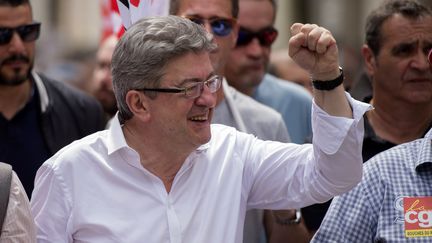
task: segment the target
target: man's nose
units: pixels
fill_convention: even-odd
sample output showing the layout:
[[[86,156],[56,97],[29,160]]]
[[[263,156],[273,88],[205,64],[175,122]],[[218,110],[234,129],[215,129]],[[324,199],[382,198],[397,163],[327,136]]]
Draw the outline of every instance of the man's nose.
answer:
[[[9,44],[9,48],[10,52],[15,53],[23,53],[25,50],[24,42],[23,41],[17,32],[14,31],[12,37],[12,38]]]
[[[210,107],[214,107],[216,104],[216,93],[217,91],[213,93],[211,92],[209,87],[207,85],[203,85],[202,92],[199,97],[197,97],[195,102],[198,105]]]

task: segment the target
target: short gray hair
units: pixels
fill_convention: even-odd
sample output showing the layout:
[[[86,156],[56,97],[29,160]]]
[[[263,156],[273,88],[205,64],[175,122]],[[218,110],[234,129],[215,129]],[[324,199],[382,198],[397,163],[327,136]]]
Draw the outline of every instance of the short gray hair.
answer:
[[[172,59],[192,52],[197,53],[205,51],[209,52],[217,48],[213,42],[213,37],[205,29],[189,20],[181,17],[173,16],[158,16],[143,18],[130,27],[119,41],[113,53],[112,63],[113,88],[116,97],[120,121],[125,121],[132,118],[133,114],[130,110],[126,102],[126,95],[130,90],[146,88],[155,88],[160,87],[160,82],[165,72],[165,67]],[[145,93],[151,98],[155,98],[156,94],[152,93],[151,94]]]

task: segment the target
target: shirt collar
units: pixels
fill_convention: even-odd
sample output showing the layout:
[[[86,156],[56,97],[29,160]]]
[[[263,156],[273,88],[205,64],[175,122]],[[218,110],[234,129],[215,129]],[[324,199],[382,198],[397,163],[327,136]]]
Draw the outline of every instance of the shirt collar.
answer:
[[[117,112],[110,122],[110,125],[108,129],[108,141],[107,145],[108,149],[108,154],[111,154],[121,149],[130,146],[128,146],[123,133],[122,126],[118,118],[118,112]],[[207,150],[210,146],[210,142],[208,142],[198,147],[196,150],[197,153]],[[212,139],[213,137],[213,132],[212,134]]]
[[[425,138],[421,139],[420,150],[419,148],[417,160],[415,163],[415,167],[417,172],[428,169],[428,170],[432,169],[432,129],[426,134]]]
[[[47,109],[50,101],[49,100],[48,93],[44,84],[43,83],[43,82],[39,76],[36,72],[32,71],[31,74],[32,79],[33,79],[35,84],[37,88],[37,92],[39,93],[40,104],[41,112],[44,113]]]
[[[425,138],[431,138],[432,140],[432,126],[427,133],[426,132]]]
[[[122,130],[122,126],[118,118],[118,111],[111,121],[108,130],[108,143],[107,141],[108,154],[111,154],[123,148],[128,147]]]

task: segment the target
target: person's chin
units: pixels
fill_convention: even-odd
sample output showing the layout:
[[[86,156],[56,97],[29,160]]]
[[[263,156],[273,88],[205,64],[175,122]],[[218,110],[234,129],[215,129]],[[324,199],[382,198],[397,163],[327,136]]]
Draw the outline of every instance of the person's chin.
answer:
[[[200,144],[204,144],[209,142],[211,138],[211,133],[209,132],[208,134],[200,136]]]
[[[25,82],[28,78],[28,76],[23,74],[19,74],[9,75],[0,74],[0,85],[16,86],[20,85]]]
[[[209,123],[203,123],[198,126],[194,126],[194,132],[196,137],[199,144],[204,144],[210,141],[211,135],[211,128]]]

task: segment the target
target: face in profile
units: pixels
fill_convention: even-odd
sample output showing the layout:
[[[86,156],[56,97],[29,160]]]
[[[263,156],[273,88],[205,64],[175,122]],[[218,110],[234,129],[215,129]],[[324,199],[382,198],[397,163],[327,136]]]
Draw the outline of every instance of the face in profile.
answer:
[[[98,99],[106,113],[112,116],[116,113],[117,109],[115,96],[113,90],[112,78],[111,71],[111,62],[113,53],[116,45],[118,41],[117,37],[111,36],[104,41],[101,46],[97,53],[97,65],[93,73],[92,85],[92,94]]]

